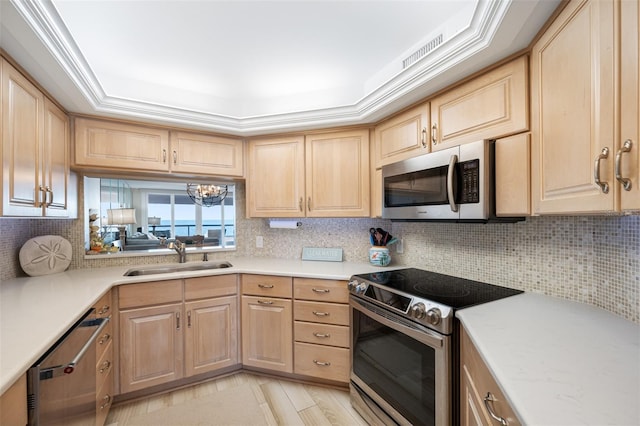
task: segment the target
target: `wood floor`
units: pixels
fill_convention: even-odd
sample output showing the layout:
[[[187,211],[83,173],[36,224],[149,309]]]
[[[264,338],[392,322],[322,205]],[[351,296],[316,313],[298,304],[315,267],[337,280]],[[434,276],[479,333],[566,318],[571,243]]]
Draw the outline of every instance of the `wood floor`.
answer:
[[[293,382],[281,379],[277,379],[246,372],[240,372],[233,375],[164,394],[112,407],[105,424],[109,426],[131,426],[137,424],[147,424],[144,420],[146,416],[151,416],[155,411],[172,407],[178,409],[184,404],[186,410],[194,400],[204,401],[208,398],[212,400],[226,390],[246,386],[250,387],[259,405],[258,416],[249,423],[263,425],[368,425],[351,406],[348,392],[336,389]],[[198,424],[216,425],[230,422],[226,421],[219,423],[208,418],[205,422],[193,422]],[[236,401],[241,406],[244,401]],[[189,422],[183,421],[184,426]],[[234,392],[230,391],[227,396]]]

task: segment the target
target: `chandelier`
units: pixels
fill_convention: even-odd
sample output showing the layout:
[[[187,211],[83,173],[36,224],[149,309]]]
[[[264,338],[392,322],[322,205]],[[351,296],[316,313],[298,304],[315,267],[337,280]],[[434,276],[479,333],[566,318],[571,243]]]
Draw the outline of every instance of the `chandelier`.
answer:
[[[226,196],[228,192],[227,185],[199,184],[187,183],[187,193],[194,203],[203,206],[208,207],[219,204]]]

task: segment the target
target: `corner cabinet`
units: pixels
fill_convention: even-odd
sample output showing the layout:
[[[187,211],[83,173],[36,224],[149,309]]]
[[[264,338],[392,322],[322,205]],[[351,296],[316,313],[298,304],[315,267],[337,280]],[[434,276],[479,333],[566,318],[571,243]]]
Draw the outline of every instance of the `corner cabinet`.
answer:
[[[507,424],[511,426],[516,426],[521,424],[472,342],[465,330],[461,326],[460,351],[460,424],[464,426],[494,425]]]
[[[244,140],[196,133],[175,131],[147,126],[110,121],[82,118],[75,118],[75,147],[74,166],[78,168],[98,168],[108,170],[122,170],[169,173],[242,177],[244,172]]]
[[[523,56],[487,72],[430,100],[431,114],[430,142],[432,151],[442,150],[453,146],[484,139],[495,139],[529,130],[529,109],[528,58]]]
[[[638,3],[631,1],[595,0],[570,1],[533,47],[531,63],[532,91],[532,182],[534,214],[588,213],[615,212],[640,209],[639,132],[638,127],[639,101]]]
[[[369,130],[352,130],[348,131],[269,139],[253,140],[249,142],[249,160],[247,182],[247,217],[369,217],[370,207]]]
[[[66,114],[52,102],[33,84],[5,60],[1,58],[2,90],[2,172],[3,176],[2,193],[2,216],[45,216],[73,218],[77,216],[77,197],[74,177],[70,175],[69,154],[69,120]]]

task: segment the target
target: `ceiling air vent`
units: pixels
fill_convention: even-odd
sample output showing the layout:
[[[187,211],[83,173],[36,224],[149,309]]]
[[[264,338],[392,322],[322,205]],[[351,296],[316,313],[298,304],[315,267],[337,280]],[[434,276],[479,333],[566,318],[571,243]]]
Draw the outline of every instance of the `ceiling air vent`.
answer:
[[[426,55],[432,50],[441,44],[443,40],[443,36],[444,35],[440,34],[425,45],[403,60],[403,69],[408,67]]]

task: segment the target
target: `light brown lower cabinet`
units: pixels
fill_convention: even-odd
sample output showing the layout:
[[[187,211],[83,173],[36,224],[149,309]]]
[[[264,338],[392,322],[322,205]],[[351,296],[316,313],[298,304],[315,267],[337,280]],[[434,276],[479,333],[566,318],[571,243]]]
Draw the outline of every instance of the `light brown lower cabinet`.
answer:
[[[238,319],[237,275],[227,275],[162,281],[119,286],[120,366],[120,393],[128,393],[238,364]]]
[[[11,387],[0,396],[0,425],[7,426],[22,426],[26,425],[28,420],[27,411],[27,383],[26,374],[18,379]]]
[[[487,425],[500,425],[502,418],[508,425],[513,426],[521,424],[507,400],[464,329],[462,329],[460,344],[460,423],[464,426]]]
[[[108,291],[94,306],[97,318],[109,318],[109,322],[103,330],[96,340],[96,426],[103,426],[113,401],[114,391],[114,358],[113,337],[112,292]]]

